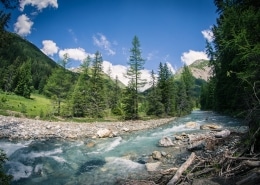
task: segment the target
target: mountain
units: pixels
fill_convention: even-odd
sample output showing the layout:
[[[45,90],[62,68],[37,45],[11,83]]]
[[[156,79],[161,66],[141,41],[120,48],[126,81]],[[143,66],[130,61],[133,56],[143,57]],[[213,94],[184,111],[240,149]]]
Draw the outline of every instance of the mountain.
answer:
[[[196,60],[195,62],[188,66],[191,71],[193,75],[196,79],[201,79],[207,81],[208,81],[210,76],[211,76],[211,67],[207,66],[209,65],[209,61],[207,60]],[[177,71],[175,75],[177,79],[179,77],[183,70],[183,67],[181,68]]]
[[[4,48],[0,48],[0,88],[6,91],[6,82],[10,83],[15,83],[15,76],[17,72],[21,65],[27,61],[31,62],[32,84],[35,90],[42,90],[43,86],[45,85],[46,81],[52,72],[52,70],[59,65],[47,56],[38,48],[34,45],[28,41],[16,34],[7,32],[8,36],[8,42]],[[8,90],[12,90],[11,86]],[[15,84],[11,85],[15,87]]]

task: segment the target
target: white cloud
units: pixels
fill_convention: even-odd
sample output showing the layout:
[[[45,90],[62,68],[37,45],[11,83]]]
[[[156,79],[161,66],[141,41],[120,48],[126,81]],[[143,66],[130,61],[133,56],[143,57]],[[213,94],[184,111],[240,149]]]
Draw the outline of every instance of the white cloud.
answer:
[[[40,11],[45,8],[49,6],[56,8],[58,8],[58,5],[57,0],[21,0],[20,3],[20,10],[23,11],[25,6],[27,5],[31,5],[37,7],[38,10]]]
[[[206,30],[201,31],[201,33],[202,33],[204,38],[208,40],[208,42],[212,42],[214,38],[214,36],[212,30],[208,29]]]
[[[114,80],[116,77],[117,76],[120,81],[125,85],[127,86],[128,84],[128,77],[127,79],[125,75],[127,72],[127,67],[122,65],[113,65],[111,62],[107,61],[103,61],[103,70],[106,74],[109,70],[110,67],[111,72],[111,76]],[[143,70],[141,70],[141,79],[146,79],[149,83],[150,78],[150,71],[145,69]],[[151,85],[148,83],[141,89],[139,90],[143,91],[151,86]]]
[[[83,60],[87,58],[87,56],[94,57],[94,54],[90,54],[85,51],[84,49],[79,47],[80,48],[70,48],[64,49],[59,51],[59,57],[62,58],[63,58],[65,54],[68,54],[68,56],[70,59],[77,60],[82,62]]]
[[[31,29],[33,24],[35,24],[25,15],[27,14],[23,14],[21,15],[17,18],[17,22],[14,25],[14,29],[16,33],[22,36],[26,36],[31,33]]]
[[[52,55],[57,53],[59,48],[58,47],[55,42],[54,42],[51,40],[44,40],[42,41],[43,47],[41,50],[42,50],[45,54],[49,56],[54,56]]]
[[[103,34],[99,33],[98,33],[96,37],[94,34],[93,38],[94,44],[95,45],[105,50],[106,52],[107,50],[107,54],[110,55],[114,55],[117,53],[111,48],[111,44]]]
[[[191,64],[197,60],[202,59],[208,60],[207,54],[203,51],[197,51],[189,50],[188,52],[184,52],[181,57],[181,61],[185,63],[186,65],[190,65]]]
[[[172,65],[170,64],[172,63],[166,62],[166,64],[168,68],[172,73],[173,74],[177,73],[176,72],[176,71]]]

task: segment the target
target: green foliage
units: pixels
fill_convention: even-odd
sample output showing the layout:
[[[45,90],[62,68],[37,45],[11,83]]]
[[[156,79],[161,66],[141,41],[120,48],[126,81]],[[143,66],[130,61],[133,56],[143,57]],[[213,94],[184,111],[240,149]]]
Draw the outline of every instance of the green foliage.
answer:
[[[1,185],[9,185],[11,183],[12,177],[13,176],[5,174],[3,167],[3,166],[7,159],[6,155],[2,149],[0,149],[0,179]]]
[[[44,86],[48,78],[51,74],[53,69],[57,67],[58,65],[48,57],[39,49],[31,43],[17,35],[12,33],[6,32],[5,36],[9,39],[5,43],[9,44],[0,48],[0,88],[5,91],[9,92],[13,92],[18,84],[18,77],[16,77],[19,70],[18,69],[22,67],[23,63],[27,63],[29,59],[31,62],[30,66],[31,74],[31,85],[35,90],[39,90],[39,92],[42,92]]]
[[[131,110],[126,111],[126,118],[130,117],[132,119],[137,119],[138,117],[138,96],[139,96],[138,92],[140,88],[144,86],[146,82],[145,80],[141,79],[141,71],[143,67],[145,61],[142,57],[141,52],[139,39],[135,35],[132,41],[132,47],[130,50],[131,54],[129,58],[129,62],[128,63],[129,67],[127,71],[127,77],[129,80],[129,82],[127,90],[125,93],[129,93],[129,95],[126,94],[126,98],[125,103],[133,103],[133,105],[125,105],[125,107],[129,107]],[[129,97],[133,97],[133,101],[129,101],[128,99]]]
[[[31,63],[29,59],[27,62],[22,64],[22,65],[18,70],[17,76],[16,77],[17,81],[17,85],[14,91],[17,95],[20,95],[26,98],[30,98],[30,97],[32,90],[32,86],[31,88],[32,83],[31,68]]]
[[[72,84],[72,76],[69,72],[62,68],[58,68],[54,70],[52,74],[49,78],[44,88],[44,93],[49,97],[55,97],[55,99],[57,103],[57,115],[60,115],[61,106],[61,102],[66,98],[71,88]]]
[[[201,106],[206,109],[211,108],[221,112],[238,113],[247,118],[246,120],[249,124],[251,134],[255,136],[251,138],[251,144],[254,144],[259,147],[259,143],[260,133],[254,132],[260,128],[260,103],[259,99],[260,95],[260,37],[259,35],[260,31],[259,21],[260,22],[260,1],[248,0],[235,1],[229,0],[215,0],[219,15],[217,23],[213,28],[214,39],[213,43],[207,43],[207,52],[211,59],[210,63],[213,67],[213,73],[214,75],[208,84],[202,88]]]

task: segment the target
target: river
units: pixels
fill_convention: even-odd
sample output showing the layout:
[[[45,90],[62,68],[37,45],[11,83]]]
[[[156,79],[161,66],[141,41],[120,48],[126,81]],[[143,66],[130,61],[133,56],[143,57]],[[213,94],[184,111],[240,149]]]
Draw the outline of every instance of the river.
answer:
[[[158,141],[164,136],[169,136],[173,138],[174,134],[198,132],[202,132],[199,128],[200,125],[208,123],[216,123],[226,128],[242,126],[242,122],[237,119],[207,111],[194,111],[189,115],[176,119],[168,124],[158,128],[126,134],[119,137],[100,139],[89,139],[73,141],[47,140],[11,141],[0,139],[0,146],[6,153],[9,159],[5,166],[6,172],[14,177],[12,183],[14,185],[32,185],[36,184],[43,185],[73,185],[78,184],[99,185],[103,184],[110,185],[117,184],[117,181],[131,177],[141,179],[148,175],[145,164],[149,159],[152,152],[156,150],[171,154],[173,156],[185,152],[180,150],[173,150],[169,148],[158,147]],[[198,122],[198,127],[191,129],[186,128],[184,124],[190,121]],[[169,161],[170,165],[174,167],[174,156]]]

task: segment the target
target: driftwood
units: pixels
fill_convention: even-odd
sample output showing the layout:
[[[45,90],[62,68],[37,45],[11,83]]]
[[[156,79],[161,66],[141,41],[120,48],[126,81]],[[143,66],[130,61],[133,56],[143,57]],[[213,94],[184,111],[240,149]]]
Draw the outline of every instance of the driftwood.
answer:
[[[248,161],[244,161],[244,165],[245,164],[250,167],[259,167],[260,165],[260,161],[254,161],[246,160]]]
[[[173,177],[167,184],[168,185],[172,185],[176,184],[176,183],[179,179],[182,174],[192,163],[196,156],[194,152],[192,152],[190,156],[186,161],[186,162],[182,164],[180,168],[178,169],[176,173]]]
[[[172,167],[174,168],[170,168],[162,171],[160,173],[164,175],[172,174],[178,170],[178,168]]]

